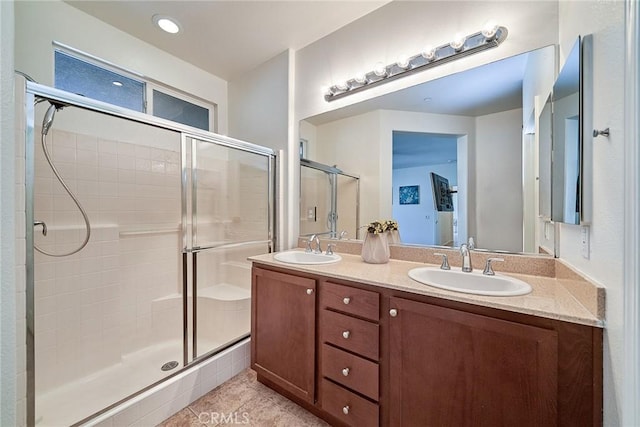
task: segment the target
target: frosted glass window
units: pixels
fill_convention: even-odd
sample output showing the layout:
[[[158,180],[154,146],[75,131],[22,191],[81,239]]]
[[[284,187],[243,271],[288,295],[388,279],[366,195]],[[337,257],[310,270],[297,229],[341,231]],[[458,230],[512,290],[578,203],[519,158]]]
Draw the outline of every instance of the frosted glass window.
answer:
[[[87,62],[60,51],[55,50],[55,79],[54,86],[59,89],[140,112],[145,112],[145,83],[125,76]]]
[[[153,90],[153,115],[159,117],[177,122],[205,130],[209,131],[209,109],[205,108],[156,90]]]

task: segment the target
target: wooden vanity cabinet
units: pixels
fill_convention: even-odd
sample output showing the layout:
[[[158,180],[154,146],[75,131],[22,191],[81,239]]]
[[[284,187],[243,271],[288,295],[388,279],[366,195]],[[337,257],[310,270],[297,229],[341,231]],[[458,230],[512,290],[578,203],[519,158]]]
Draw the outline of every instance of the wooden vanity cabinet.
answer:
[[[391,426],[463,426],[468,425],[491,426],[557,426],[558,366],[557,331],[502,320],[400,298],[391,298],[390,343]]]
[[[316,280],[254,267],[252,273],[251,365],[258,375],[270,381],[293,395],[311,403],[315,402],[316,288]]]
[[[602,329],[578,324],[371,286],[309,274],[286,273],[287,269],[254,267],[252,294],[252,367],[257,371],[259,380],[278,389],[333,425],[360,426],[602,426]]]
[[[546,426],[602,426],[602,329],[544,318],[420,296],[407,298],[397,293],[390,295],[387,316],[389,331],[389,397],[386,403],[388,411],[382,424],[396,426]]]

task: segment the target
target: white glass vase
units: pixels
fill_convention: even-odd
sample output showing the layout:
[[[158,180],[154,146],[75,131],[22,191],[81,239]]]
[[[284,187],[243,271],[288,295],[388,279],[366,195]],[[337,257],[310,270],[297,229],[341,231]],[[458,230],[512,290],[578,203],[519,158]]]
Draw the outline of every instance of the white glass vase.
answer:
[[[388,237],[387,235],[388,240],[388,244],[400,244],[401,242],[400,237],[399,230],[389,230],[388,232],[387,230]]]
[[[377,264],[387,263],[389,261],[390,253],[386,233],[381,233],[377,234],[373,233],[366,233],[365,239],[362,246],[362,253],[361,255],[364,261],[368,263]]]

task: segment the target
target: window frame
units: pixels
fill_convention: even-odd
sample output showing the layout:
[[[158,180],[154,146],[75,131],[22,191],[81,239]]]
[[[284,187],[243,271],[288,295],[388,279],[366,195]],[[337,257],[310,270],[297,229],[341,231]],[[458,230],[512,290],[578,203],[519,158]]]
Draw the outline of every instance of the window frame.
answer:
[[[218,104],[179,89],[168,85],[137,72],[123,67],[56,41],[53,41],[52,59],[53,65],[53,77],[52,81],[55,82],[55,52],[57,51],[76,59],[130,79],[138,81],[142,83],[144,87],[143,94],[143,113],[158,117],[153,114],[153,89],[179,99],[185,102],[207,109],[209,112],[209,129],[199,129],[206,131],[216,133],[218,126],[217,114],[218,112]]]

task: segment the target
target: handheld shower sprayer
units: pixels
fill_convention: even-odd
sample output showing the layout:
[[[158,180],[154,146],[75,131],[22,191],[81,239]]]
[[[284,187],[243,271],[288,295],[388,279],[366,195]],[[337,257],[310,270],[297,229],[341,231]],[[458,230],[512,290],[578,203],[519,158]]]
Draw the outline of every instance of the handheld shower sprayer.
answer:
[[[55,104],[51,103],[45,114],[43,121],[42,128],[42,133],[43,135],[47,135],[51,126],[52,126],[55,115],[56,112],[59,107]]]
[[[84,219],[86,230],[86,235],[82,244],[76,249],[66,253],[56,254],[48,252],[34,245],[35,249],[42,254],[54,257],[63,257],[72,255],[83,249],[88,243],[91,233],[91,225],[88,216],[86,212],[75,195],[68,186],[53,163],[48,149],[46,137],[53,123],[56,111],[66,106],[58,102],[48,101],[51,103],[44,116],[42,126],[41,137],[42,149],[49,166],[59,182],[77,206]],[[33,226],[42,226],[43,235],[47,236],[47,227],[44,221],[36,221]]]

